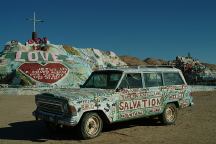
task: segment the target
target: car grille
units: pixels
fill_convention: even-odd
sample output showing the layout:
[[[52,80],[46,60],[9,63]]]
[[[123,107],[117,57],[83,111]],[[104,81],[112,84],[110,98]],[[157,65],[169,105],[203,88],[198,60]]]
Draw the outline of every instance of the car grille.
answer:
[[[63,115],[64,113],[64,109],[63,105],[64,107],[64,102],[60,100],[52,100],[42,99],[38,99],[37,102],[37,107],[39,111],[41,111],[54,114],[59,115]]]

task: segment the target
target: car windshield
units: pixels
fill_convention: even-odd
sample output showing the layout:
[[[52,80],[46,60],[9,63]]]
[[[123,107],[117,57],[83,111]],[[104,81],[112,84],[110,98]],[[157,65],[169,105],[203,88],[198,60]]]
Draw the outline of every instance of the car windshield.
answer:
[[[83,88],[93,88],[110,89],[115,89],[122,75],[122,72],[118,71],[96,71],[98,72],[93,72],[89,78],[87,80],[82,87]]]

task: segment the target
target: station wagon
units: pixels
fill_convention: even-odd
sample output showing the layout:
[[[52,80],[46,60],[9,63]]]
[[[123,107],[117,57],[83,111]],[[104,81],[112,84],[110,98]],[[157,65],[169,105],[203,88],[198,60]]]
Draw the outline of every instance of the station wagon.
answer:
[[[94,71],[80,88],[74,89],[56,89],[36,95],[35,100],[37,107],[33,114],[36,118],[44,121],[48,126],[70,126],[74,127],[76,126],[80,136],[84,139],[88,139],[96,137],[100,134],[105,123],[112,123],[152,116],[157,116],[164,125],[171,125],[176,122],[178,109],[184,108],[193,105],[192,97],[190,95],[191,92],[187,84],[181,71],[175,68],[167,66],[140,66],[138,67],[133,67],[105,69]]]

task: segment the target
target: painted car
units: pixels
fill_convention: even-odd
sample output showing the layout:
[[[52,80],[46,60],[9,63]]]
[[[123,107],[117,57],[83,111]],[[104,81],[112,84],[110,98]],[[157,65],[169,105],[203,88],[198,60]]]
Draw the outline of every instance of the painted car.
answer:
[[[182,72],[178,69],[170,67],[140,67],[136,68],[129,68],[107,69],[94,71],[79,89],[59,89],[53,90],[36,95],[35,100],[37,107],[33,114],[38,119],[42,119],[49,126],[77,126],[80,136],[84,139],[88,139],[96,137],[101,133],[104,123],[111,123],[124,121],[139,118],[151,116],[158,116],[163,123],[167,125],[174,124],[177,118],[177,110],[183,108],[193,105],[192,97],[190,95],[190,90],[183,76]]]

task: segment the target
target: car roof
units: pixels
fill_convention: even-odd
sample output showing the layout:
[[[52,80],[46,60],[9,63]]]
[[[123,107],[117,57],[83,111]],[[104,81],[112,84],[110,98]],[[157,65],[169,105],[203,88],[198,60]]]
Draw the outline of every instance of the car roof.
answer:
[[[147,72],[181,72],[181,70],[173,67],[171,66],[134,66],[128,67],[129,66],[125,67],[121,67],[109,68],[104,68],[96,71],[116,71],[128,73],[132,73]]]

